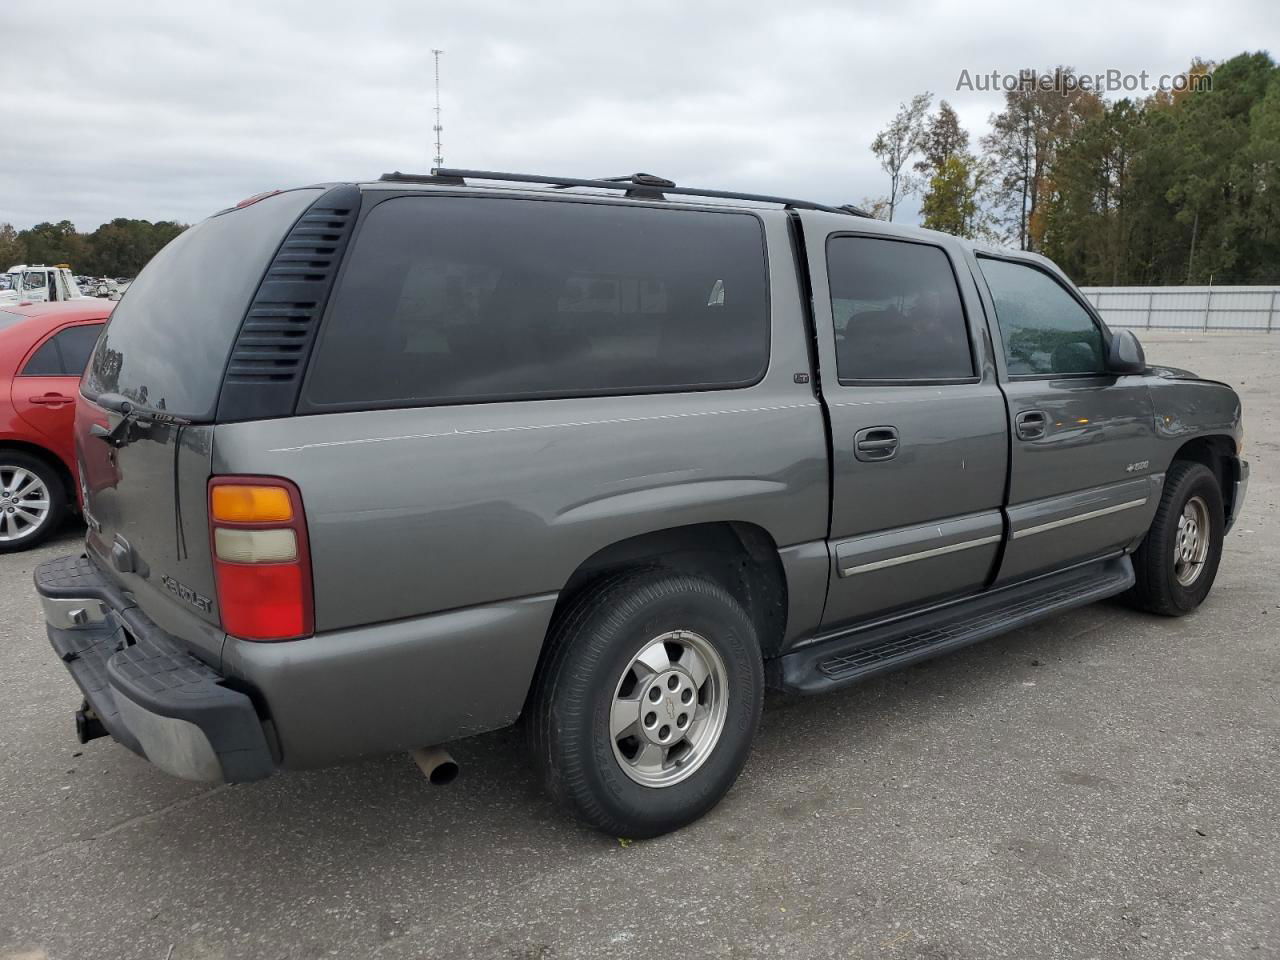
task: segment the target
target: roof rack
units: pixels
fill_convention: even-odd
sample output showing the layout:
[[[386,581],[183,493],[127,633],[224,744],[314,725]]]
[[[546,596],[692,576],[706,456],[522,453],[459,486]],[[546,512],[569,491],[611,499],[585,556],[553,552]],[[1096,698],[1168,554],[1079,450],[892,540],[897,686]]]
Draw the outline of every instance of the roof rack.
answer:
[[[866,217],[871,215],[853,206],[835,207],[804,200],[770,195],[677,186],[673,181],[650,174],[639,173],[617,177],[589,179],[450,168],[436,168],[428,175],[396,172],[381,175],[380,180],[455,185],[466,185],[466,179],[538,184],[556,188],[585,187],[603,189],[624,190],[627,197],[662,200],[669,194],[778,204],[791,209],[806,209]]]

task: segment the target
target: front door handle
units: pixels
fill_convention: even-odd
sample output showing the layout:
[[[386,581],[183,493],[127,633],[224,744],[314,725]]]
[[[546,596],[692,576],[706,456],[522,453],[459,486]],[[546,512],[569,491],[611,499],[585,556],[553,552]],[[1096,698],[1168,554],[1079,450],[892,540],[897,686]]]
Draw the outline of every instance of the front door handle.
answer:
[[[1020,412],[1015,418],[1015,430],[1019,439],[1029,441],[1043,438],[1046,434],[1048,423],[1048,416],[1042,411],[1034,410]]]
[[[899,444],[898,430],[890,425],[862,429],[854,435],[854,453],[857,460],[865,462],[877,462],[891,459],[896,456]]]

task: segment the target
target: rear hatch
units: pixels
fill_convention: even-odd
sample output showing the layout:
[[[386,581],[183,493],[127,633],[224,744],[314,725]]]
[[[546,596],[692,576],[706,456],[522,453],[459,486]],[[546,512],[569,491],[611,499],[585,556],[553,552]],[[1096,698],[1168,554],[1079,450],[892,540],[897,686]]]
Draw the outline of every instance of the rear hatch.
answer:
[[[318,188],[278,193],[209,218],[173,240],[141,272],[115,310],[85,372],[76,414],[76,445],[89,551],[107,577],[133,596],[141,611],[216,667],[222,643],[209,538],[207,485],[212,471],[215,414],[228,358],[249,305],[283,237],[321,192]]]

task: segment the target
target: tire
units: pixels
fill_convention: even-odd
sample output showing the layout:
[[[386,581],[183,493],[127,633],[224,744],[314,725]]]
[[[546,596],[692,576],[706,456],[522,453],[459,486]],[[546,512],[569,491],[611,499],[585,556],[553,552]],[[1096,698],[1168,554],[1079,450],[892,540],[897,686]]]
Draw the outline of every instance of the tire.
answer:
[[[0,553],[14,552],[31,548],[42,542],[60,526],[68,510],[66,488],[59,473],[43,459],[19,451],[0,450]],[[31,516],[39,516],[38,522],[31,522]]]
[[[741,606],[719,585],[699,577],[651,569],[615,574],[583,592],[558,616],[530,700],[527,723],[533,757],[550,795],[582,821],[615,837],[652,838],[689,824],[713,808],[732,786],[746,761],[760,717],[764,686],[762,657],[753,624]]]
[[[1221,558],[1225,528],[1225,516],[1221,489],[1213,472],[1201,463],[1176,460],[1166,475],[1160,503],[1147,535],[1133,557],[1136,581],[1129,595],[1131,602],[1140,609],[1167,616],[1183,616],[1195,610],[1205,599],[1213,585]],[[1194,533],[1182,540],[1184,515],[1191,519]],[[1188,562],[1187,556],[1200,557],[1198,564]]]

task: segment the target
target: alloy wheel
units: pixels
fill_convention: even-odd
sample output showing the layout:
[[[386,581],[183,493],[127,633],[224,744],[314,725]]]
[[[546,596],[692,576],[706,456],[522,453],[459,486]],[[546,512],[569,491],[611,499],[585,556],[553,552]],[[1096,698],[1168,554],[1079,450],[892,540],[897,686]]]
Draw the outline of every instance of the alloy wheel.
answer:
[[[1184,587],[1192,585],[1199,577],[1208,557],[1211,532],[1208,507],[1203,498],[1196,496],[1188,500],[1179,518],[1174,539],[1174,572],[1177,582]]]
[[[614,755],[625,774],[634,781],[648,787],[668,787],[693,774],[709,757],[724,730],[727,705],[727,672],[722,658],[704,637],[688,630],[674,630],[649,640],[627,665],[616,686],[610,712],[609,733]]]
[[[51,504],[49,493],[45,483],[35,473],[22,467],[0,464],[0,542],[12,542],[26,539],[42,527],[49,515]]]

